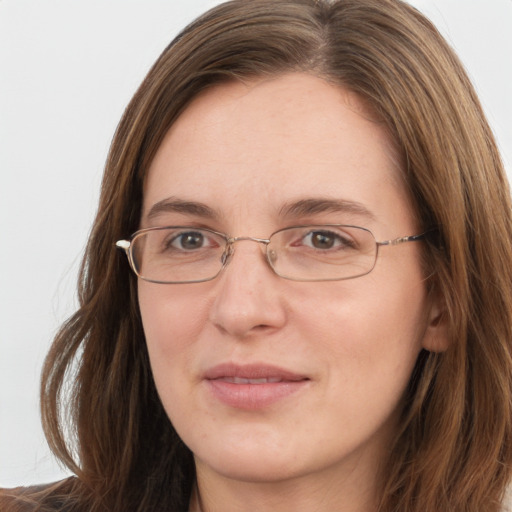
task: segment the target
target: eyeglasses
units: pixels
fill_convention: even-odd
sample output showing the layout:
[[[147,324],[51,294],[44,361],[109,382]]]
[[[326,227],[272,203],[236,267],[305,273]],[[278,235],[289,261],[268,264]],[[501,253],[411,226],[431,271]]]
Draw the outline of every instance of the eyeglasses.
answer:
[[[266,258],[270,267],[278,276],[294,281],[330,281],[350,279],[365,275],[372,271],[376,262],[380,246],[394,246],[402,243],[423,240],[426,233],[378,242],[368,229],[356,226],[331,224],[327,225],[312,225],[288,227],[275,232],[267,239],[248,237],[233,237],[208,229],[180,226],[157,227],[140,230],[133,234],[130,240],[118,240],[116,246],[124,250],[135,274],[143,280],[164,284],[195,283],[213,280],[228,265],[234,253],[234,243],[245,241],[253,241],[264,245]]]

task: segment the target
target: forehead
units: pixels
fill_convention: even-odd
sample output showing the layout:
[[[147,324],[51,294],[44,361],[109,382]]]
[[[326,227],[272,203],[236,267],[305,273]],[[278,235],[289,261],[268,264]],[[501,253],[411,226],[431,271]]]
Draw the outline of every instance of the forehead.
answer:
[[[390,186],[398,190],[403,189],[399,159],[393,141],[385,127],[356,94],[308,74],[293,73],[286,75],[244,83],[234,82],[218,85],[198,96],[170,128],[157,152],[147,175],[144,194],[144,215],[156,203],[170,196],[206,203],[214,208],[250,208],[252,213],[268,206],[278,210],[284,203],[310,196],[334,199],[356,199],[360,202],[378,199],[378,190]]]

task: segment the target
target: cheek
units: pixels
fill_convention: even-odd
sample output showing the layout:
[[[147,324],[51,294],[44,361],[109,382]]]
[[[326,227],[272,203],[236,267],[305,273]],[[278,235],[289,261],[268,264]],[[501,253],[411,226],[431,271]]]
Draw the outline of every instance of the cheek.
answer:
[[[421,348],[421,337],[423,310],[422,294],[402,294],[398,289],[388,288],[385,293],[363,293],[363,288],[357,289],[352,292],[346,287],[343,294],[331,295],[330,303],[326,302],[321,315],[307,325],[302,325],[302,331],[306,339],[316,339],[315,347],[310,347],[309,357],[321,360],[326,376],[324,395],[328,403],[315,412],[318,416],[329,410],[329,422],[335,426],[324,433],[327,439],[335,440],[340,427],[349,438],[356,438],[362,432],[369,437],[389,421],[394,422]]]
[[[163,381],[169,382],[172,377],[187,367],[187,361],[193,360],[195,347],[194,340],[198,339],[205,321],[206,312],[198,300],[200,296],[192,285],[162,285],[149,283],[141,281],[138,288],[140,311],[152,369],[157,386]]]
[[[301,297],[300,314],[296,316],[298,328],[304,339],[315,340],[308,348],[308,357],[324,359],[324,363],[338,382],[352,383],[364,390],[374,384],[376,388],[389,384],[398,390],[406,386],[422,345],[422,336],[426,326],[426,306],[425,293],[421,283],[410,288],[407,282],[389,284],[385,287],[370,275],[357,281],[341,283],[331,288]]]

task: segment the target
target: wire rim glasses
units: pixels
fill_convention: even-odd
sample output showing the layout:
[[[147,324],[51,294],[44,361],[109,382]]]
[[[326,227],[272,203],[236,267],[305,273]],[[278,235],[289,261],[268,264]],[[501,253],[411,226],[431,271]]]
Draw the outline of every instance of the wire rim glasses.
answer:
[[[139,278],[151,282],[165,284],[194,283],[209,281],[216,278],[229,263],[235,252],[234,243],[249,241],[261,244],[266,261],[275,274],[286,279],[298,281],[333,281],[357,278],[370,273],[375,266],[380,246],[395,245],[424,239],[426,233],[382,241],[377,241],[369,229],[357,226],[337,224],[292,226],[275,231],[268,239],[249,237],[235,237],[213,230],[188,226],[170,226],[146,228],[135,232],[129,240],[119,240],[115,246],[125,251],[132,269]]]

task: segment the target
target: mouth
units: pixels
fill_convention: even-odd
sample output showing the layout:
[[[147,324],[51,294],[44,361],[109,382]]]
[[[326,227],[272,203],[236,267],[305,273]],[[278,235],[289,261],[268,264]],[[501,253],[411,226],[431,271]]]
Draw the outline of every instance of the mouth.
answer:
[[[256,378],[250,379],[252,378],[232,377],[226,377],[219,379],[225,382],[229,382],[235,384],[262,384],[273,383],[284,382],[285,380],[279,377],[260,378]]]
[[[239,365],[228,363],[215,366],[206,371],[203,380],[214,399],[232,408],[248,410],[255,410],[264,409],[276,403],[286,399],[305,389],[310,380],[307,376],[274,366],[263,364]]]

